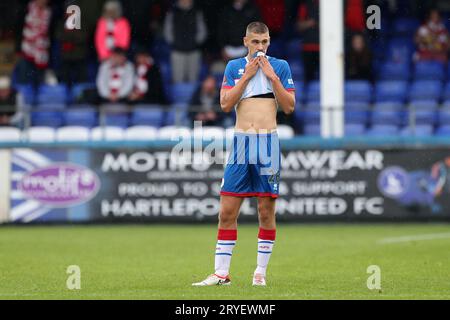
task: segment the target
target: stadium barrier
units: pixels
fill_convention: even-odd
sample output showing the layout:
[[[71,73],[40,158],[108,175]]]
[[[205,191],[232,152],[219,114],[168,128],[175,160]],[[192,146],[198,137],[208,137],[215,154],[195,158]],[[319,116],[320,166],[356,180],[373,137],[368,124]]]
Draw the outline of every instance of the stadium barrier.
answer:
[[[0,222],[20,223],[134,222],[216,222],[219,209],[219,194],[224,165],[227,155],[224,142],[214,153],[218,163],[210,163],[211,142],[203,141],[198,148],[180,157],[170,155],[177,142],[168,140],[148,141],[99,141],[52,143],[0,143],[0,183]],[[278,221],[294,222],[305,221],[373,221],[450,220],[450,140],[443,138],[368,137],[337,139],[327,139],[298,137],[281,141],[282,152],[280,194],[277,204]],[[257,221],[256,199],[247,199],[242,206],[240,221]],[[188,140],[189,146],[195,145],[196,139]]]

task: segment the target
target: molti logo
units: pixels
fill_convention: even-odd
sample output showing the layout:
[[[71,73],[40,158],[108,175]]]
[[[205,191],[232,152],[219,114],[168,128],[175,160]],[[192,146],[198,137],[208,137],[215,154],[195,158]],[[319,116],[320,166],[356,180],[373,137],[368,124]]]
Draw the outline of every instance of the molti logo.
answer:
[[[100,187],[100,181],[97,175],[89,169],[81,166],[68,163],[57,163],[29,172],[24,176],[19,184],[19,188],[24,194],[27,197],[42,203],[55,207],[65,207],[80,204],[88,201],[96,195]]]

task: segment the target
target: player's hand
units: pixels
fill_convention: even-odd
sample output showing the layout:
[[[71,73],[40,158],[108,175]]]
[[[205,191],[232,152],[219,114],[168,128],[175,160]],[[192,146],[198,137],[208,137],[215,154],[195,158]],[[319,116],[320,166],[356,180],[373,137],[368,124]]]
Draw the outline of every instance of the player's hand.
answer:
[[[244,75],[248,77],[250,79],[255,75],[259,68],[259,64],[258,62],[260,58],[258,57],[253,59],[246,65]]]
[[[260,59],[258,62],[259,66],[262,70],[268,79],[272,81],[276,80],[278,77],[274,71],[273,68],[266,57],[260,57]]]

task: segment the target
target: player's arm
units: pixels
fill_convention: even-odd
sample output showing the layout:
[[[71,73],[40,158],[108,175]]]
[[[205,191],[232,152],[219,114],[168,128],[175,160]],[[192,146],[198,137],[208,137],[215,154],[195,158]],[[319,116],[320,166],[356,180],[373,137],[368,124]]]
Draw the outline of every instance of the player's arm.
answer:
[[[279,105],[285,114],[289,114],[293,113],[295,105],[295,93],[292,91],[288,91],[285,87],[282,82],[273,69],[270,63],[266,58],[262,58],[259,62],[259,64],[265,74],[272,83],[272,87],[276,98]]]
[[[223,111],[229,113],[233,108],[238,102],[250,80],[256,73],[259,67],[258,64],[258,57],[249,62],[246,67],[245,71],[238,83],[231,87],[222,87],[220,94],[220,104]],[[227,77],[227,73],[225,73],[225,77]]]

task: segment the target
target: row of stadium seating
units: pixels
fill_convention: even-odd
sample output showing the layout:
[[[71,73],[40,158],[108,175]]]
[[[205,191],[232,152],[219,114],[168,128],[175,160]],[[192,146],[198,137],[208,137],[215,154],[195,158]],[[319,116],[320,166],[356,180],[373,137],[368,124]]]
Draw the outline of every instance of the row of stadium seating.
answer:
[[[362,124],[345,124],[344,131],[346,136],[396,136],[408,137],[413,136],[441,136],[450,137],[450,125],[444,125],[436,128],[431,125],[416,125],[415,127],[407,126],[400,126],[384,124],[377,124],[370,127],[369,128]],[[310,125],[309,124],[304,127],[304,136],[320,136],[320,125],[316,124]]]
[[[25,104],[32,105],[69,105],[77,102],[84,91],[88,89],[92,90],[96,90],[95,84],[91,83],[83,83],[79,84],[75,84],[70,90],[65,84],[51,85],[42,85],[36,90],[30,85],[22,85],[18,84],[15,86],[17,91],[21,93],[24,99]],[[180,83],[171,85],[166,94],[166,95],[171,103],[188,103],[198,86],[198,83]]]
[[[131,112],[121,111],[117,112],[105,112],[100,114],[94,105],[77,105],[77,106],[66,110],[50,109],[31,111],[31,124],[34,126],[47,126],[56,128],[64,126],[81,126],[91,128],[103,124],[109,126],[114,126],[124,128],[131,126],[142,125],[146,125],[156,127],[160,127],[175,124],[176,116],[182,117],[186,120],[186,112],[187,105],[175,105],[171,110],[164,110],[162,106],[158,105],[136,105]]]
[[[120,140],[133,141],[146,141],[179,139],[181,137],[202,139],[208,141],[213,138],[224,138],[229,139],[233,136],[234,128],[229,128],[225,129],[220,127],[203,127],[202,132],[185,127],[165,126],[167,127],[157,128],[149,126],[135,126],[127,128],[123,128],[111,126],[89,128],[78,126],[68,126],[55,129],[51,127],[39,126],[37,127],[31,127],[27,130],[22,131],[13,127],[0,127],[0,143],[7,142],[18,142],[23,141],[47,143],[58,142],[103,141],[116,141]],[[360,124],[345,124],[344,131],[346,137],[371,136],[375,137],[398,136],[406,137],[417,136],[425,137],[430,136],[441,136],[450,137],[450,125],[446,125],[436,128],[430,125],[404,126],[405,127],[383,124],[378,124],[370,127]],[[283,125],[278,126],[278,134],[281,139],[289,139],[295,136],[293,129],[289,126]],[[316,124],[309,124],[304,127],[304,136],[320,136],[320,125]]]
[[[444,84],[440,81],[434,80],[422,80],[410,83],[406,81],[378,81],[372,86],[370,82],[366,81],[346,81],[345,86],[345,98],[347,102],[364,102],[368,103],[391,102],[404,103],[412,101],[427,100],[433,100],[436,102],[450,100],[450,82]],[[320,99],[320,81],[310,82],[303,91],[300,83],[296,83],[296,87],[301,90],[296,90],[297,100],[305,103],[312,102],[318,102]]]
[[[406,81],[378,81],[373,85],[367,81],[345,81],[345,95],[346,101],[353,102],[395,102],[404,103],[408,101],[423,100],[450,101],[450,82],[444,84],[440,81],[436,80],[421,80],[410,83]],[[45,85],[40,87],[36,94],[32,87],[27,85],[17,86],[17,88],[22,94],[26,103],[31,105],[36,104],[36,108],[57,109],[64,109],[66,105],[73,103],[83,90],[92,85],[86,84],[81,84],[74,86],[70,92],[65,85],[59,85],[51,86]],[[305,86],[300,82],[296,82],[296,89],[297,100],[305,103],[312,102],[318,102],[320,99],[320,81],[314,81]],[[188,83],[173,84],[171,88],[170,103],[189,103],[198,84]]]
[[[374,78],[378,81],[394,80],[409,81],[438,80],[443,81],[450,80],[450,64],[448,68],[439,62],[427,61],[411,64],[412,55],[410,58],[408,53],[408,58],[404,57],[392,57],[386,60],[382,59],[374,61]],[[302,82],[304,78],[304,66],[300,59],[293,59],[289,60],[292,76],[295,82]],[[401,54],[397,53],[396,55],[398,56]]]
[[[130,112],[99,113],[95,107],[90,105],[78,105],[76,107],[65,110],[37,110],[31,112],[31,125],[36,126],[48,126],[56,128],[63,126],[82,126],[91,128],[101,124],[125,128],[130,126],[145,125],[159,127],[175,124],[176,116],[186,118],[186,105],[175,105],[173,109],[167,111],[158,105],[138,105]],[[435,101],[422,101],[411,104],[405,109],[405,104],[384,102],[372,105],[362,102],[347,103],[345,107],[345,122],[349,124],[370,124],[374,125],[381,124],[406,125],[413,119],[416,124],[437,125],[450,125],[450,103],[440,107]],[[320,124],[320,117],[321,107],[319,103],[310,103],[303,106],[298,104],[294,114],[294,118],[299,126],[309,124]],[[234,118],[235,114],[231,112],[230,117]]]
[[[119,127],[110,126],[89,128],[78,126],[68,126],[55,129],[51,127],[37,126],[22,131],[13,127],[0,127],[0,142],[16,142],[23,141],[48,143],[55,142],[99,141],[105,140],[110,141],[118,140],[137,141],[168,140],[183,138],[188,138],[201,139],[209,141],[214,138],[223,139],[231,139],[235,129],[232,127],[225,129],[221,127],[207,127],[191,129],[191,128],[179,126],[168,126],[157,128],[150,126],[135,126],[124,129]],[[281,125],[277,128],[279,139],[289,139],[294,137],[294,130],[289,126],[285,125]]]
[[[428,125],[433,126],[437,125],[442,126],[450,125],[450,108],[443,108],[439,110],[428,110],[424,109],[403,111],[379,110],[369,111],[355,110],[346,110],[344,113],[345,124],[379,125],[384,124],[398,126],[402,126],[407,125],[413,122],[418,125]],[[294,116],[298,124],[309,125],[319,124],[321,114],[320,110],[307,110],[303,111],[296,111]]]

